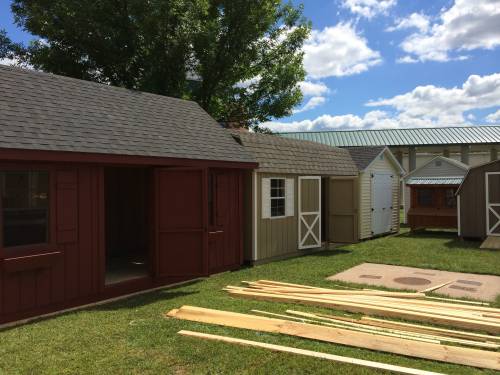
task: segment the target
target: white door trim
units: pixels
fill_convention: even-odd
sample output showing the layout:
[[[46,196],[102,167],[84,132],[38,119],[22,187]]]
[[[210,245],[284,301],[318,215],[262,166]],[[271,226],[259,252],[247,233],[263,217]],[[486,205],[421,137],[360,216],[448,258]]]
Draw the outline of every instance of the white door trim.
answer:
[[[489,191],[489,179],[490,175],[499,175],[500,177],[500,172],[485,172],[485,194],[486,216],[486,232],[488,236],[499,236],[500,238],[500,233],[493,233],[500,225],[500,216],[494,209],[494,207],[500,207],[500,202],[496,202],[494,203],[490,202]],[[490,224],[490,212],[497,218],[496,222]]]
[[[392,228],[392,216],[394,208],[393,196],[394,182],[393,181],[395,173],[384,171],[382,172],[372,172],[370,176],[371,200],[371,228],[372,236],[374,236],[391,232]],[[390,177],[390,188],[384,190],[384,194],[386,193],[388,194],[387,199],[389,201],[385,202],[390,205],[383,208],[384,219],[387,221],[387,227],[380,227],[381,223],[376,220],[381,220],[380,216],[380,212],[376,210],[375,205],[376,200],[379,204],[380,198],[375,196],[377,191],[375,181],[377,176],[382,177],[380,176]]]
[[[321,247],[321,176],[299,176],[298,179],[298,248],[301,249],[314,248]],[[308,212],[303,212],[301,208],[302,191],[302,186],[301,184],[302,180],[318,180],[318,211]],[[312,245],[303,245],[310,234],[316,243]],[[304,218],[305,215],[310,216],[317,215],[310,226]],[[314,229],[315,225],[318,225],[319,231],[319,236],[315,236]],[[305,225],[306,229],[305,235],[302,235],[302,223]]]

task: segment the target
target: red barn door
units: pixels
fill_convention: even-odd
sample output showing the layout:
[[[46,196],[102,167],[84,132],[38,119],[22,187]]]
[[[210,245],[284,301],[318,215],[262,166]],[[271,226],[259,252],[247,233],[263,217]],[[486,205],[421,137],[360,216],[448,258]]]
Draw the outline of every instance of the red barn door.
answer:
[[[210,171],[209,180],[209,185],[208,200],[209,210],[208,245],[209,273],[215,273],[237,268],[242,263],[241,230],[241,217],[242,213],[241,204],[241,175],[238,171],[222,170]]]
[[[182,279],[207,275],[207,237],[207,222],[206,171],[202,169],[186,168],[156,169],[155,191],[156,229],[155,236],[156,240],[155,273],[158,278]]]

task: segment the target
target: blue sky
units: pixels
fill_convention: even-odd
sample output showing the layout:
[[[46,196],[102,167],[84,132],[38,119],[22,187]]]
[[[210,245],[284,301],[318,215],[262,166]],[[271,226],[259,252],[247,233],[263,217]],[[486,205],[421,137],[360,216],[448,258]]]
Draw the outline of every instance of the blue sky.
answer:
[[[313,33],[304,47],[307,78],[301,85],[305,97],[303,102],[289,118],[278,119],[266,124],[274,130],[283,131],[456,126],[486,124],[500,124],[500,0],[293,0],[296,4],[303,3],[305,16],[312,21]],[[12,40],[28,42],[31,36],[14,26],[8,0],[0,3],[0,28],[5,28]]]

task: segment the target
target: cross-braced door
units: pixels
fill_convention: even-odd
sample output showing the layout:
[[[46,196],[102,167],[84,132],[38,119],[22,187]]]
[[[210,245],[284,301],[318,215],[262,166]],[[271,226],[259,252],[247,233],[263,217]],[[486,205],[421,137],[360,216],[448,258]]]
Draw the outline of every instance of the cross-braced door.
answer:
[[[317,176],[300,176],[298,183],[298,219],[299,249],[315,248],[321,246],[321,177]]]
[[[486,210],[486,231],[488,236],[500,236],[500,172],[489,172],[485,174],[485,182]]]

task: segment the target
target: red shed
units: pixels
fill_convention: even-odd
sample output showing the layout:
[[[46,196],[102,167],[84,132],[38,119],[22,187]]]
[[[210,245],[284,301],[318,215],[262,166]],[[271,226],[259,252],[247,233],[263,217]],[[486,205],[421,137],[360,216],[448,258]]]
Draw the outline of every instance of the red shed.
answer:
[[[238,268],[242,262],[242,173],[257,166],[253,158],[199,106],[193,102],[11,67],[0,68],[0,324],[218,272]]]

